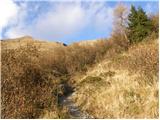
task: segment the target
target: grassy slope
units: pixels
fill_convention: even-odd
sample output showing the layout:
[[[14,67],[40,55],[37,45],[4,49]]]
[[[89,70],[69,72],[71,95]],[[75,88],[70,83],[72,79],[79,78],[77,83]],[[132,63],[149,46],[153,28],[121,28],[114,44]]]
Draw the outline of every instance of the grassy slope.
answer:
[[[71,77],[70,82],[76,87],[76,91],[72,97],[81,108],[91,114],[96,118],[145,118],[143,117],[152,118],[156,118],[158,115],[158,83],[157,85],[158,77],[158,45],[156,40],[141,43],[130,47],[128,51],[120,53],[114,50],[125,51],[121,48],[117,49],[118,46],[112,41],[102,41],[92,42],[95,44],[91,44],[84,42],[65,47],[59,43],[54,43],[33,40],[31,37],[25,37],[20,40],[11,40],[2,42],[2,88],[4,83],[4,89],[2,89],[2,95],[3,99],[2,104],[6,101],[6,108],[4,112],[2,110],[2,115],[10,115],[3,118],[39,118],[59,118],[58,115],[68,112],[64,109],[57,109],[56,102],[56,96],[52,96],[58,85],[66,79],[68,78],[62,75],[68,73]],[[18,91],[17,88],[17,81],[21,83],[23,81],[31,86],[28,87],[18,84]],[[20,109],[15,108],[15,102],[20,102],[22,102]],[[12,88],[13,86],[11,94],[15,94],[15,96],[11,96],[6,92],[10,92],[9,88],[10,84]],[[105,53],[106,51],[106,59],[102,59]],[[23,99],[14,99],[16,96],[18,98],[22,97]],[[38,85],[33,85],[34,82],[38,82]],[[96,60],[101,61],[95,65]],[[7,101],[14,98],[13,102]],[[85,65],[92,65],[89,68]],[[29,77],[24,79],[24,75]],[[47,104],[53,101],[51,105]],[[27,75],[25,71],[29,71]],[[20,90],[22,94],[18,94]],[[37,78],[37,73],[40,78]],[[14,49],[5,51],[7,49]],[[10,81],[14,82],[12,85]],[[32,87],[34,90],[30,91]],[[45,91],[38,91],[41,89]],[[23,93],[24,90],[28,92]],[[83,72],[87,70],[87,73]],[[17,115],[17,110],[19,111]],[[20,44],[21,48],[19,49]],[[24,47],[28,46],[28,48]]]
[[[2,92],[2,118],[37,118],[41,117],[42,118],[44,114],[48,114],[48,111],[53,111],[50,117],[54,118],[58,118],[58,110],[56,104],[56,98],[53,94],[57,87],[59,83],[54,82],[59,80],[53,75],[51,65],[52,67],[53,55],[56,48],[60,49],[64,47],[62,44],[53,42],[46,42],[35,40],[30,37],[24,37],[20,38],[1,41],[2,64],[1,70],[2,72],[1,90]]]
[[[2,40],[1,43],[2,49],[14,49],[19,48],[25,46],[27,46],[27,44],[33,44],[38,47],[39,47],[39,50],[44,51],[50,51],[54,50],[55,47],[63,47],[63,43],[54,42],[50,42],[41,40],[36,40],[29,36],[23,36],[25,37],[15,38],[17,39],[12,39]]]
[[[35,40],[32,37],[26,36],[25,37],[14,39],[5,40],[1,40],[2,68],[1,66],[2,74],[2,114],[1,118],[61,118],[65,117],[67,111],[63,108],[57,108],[57,94],[63,94],[63,88],[59,88],[59,85],[66,80],[66,70],[71,72],[75,69],[81,69],[84,62],[85,56],[81,56],[81,54],[76,54],[81,52],[85,53],[85,49],[83,52],[83,47],[74,44],[69,47],[65,47],[62,43],[50,42]],[[87,50],[91,48],[86,48]],[[82,63],[78,63],[81,61]],[[86,53],[89,54],[91,53]],[[66,65],[67,62],[67,67]]]
[[[76,91],[72,97],[78,106],[92,115],[96,118],[158,118],[158,44],[157,40],[145,42],[130,47],[129,50],[118,55],[111,59],[105,59],[94,67],[89,69],[86,75],[78,75],[73,77],[72,79],[76,84]]]

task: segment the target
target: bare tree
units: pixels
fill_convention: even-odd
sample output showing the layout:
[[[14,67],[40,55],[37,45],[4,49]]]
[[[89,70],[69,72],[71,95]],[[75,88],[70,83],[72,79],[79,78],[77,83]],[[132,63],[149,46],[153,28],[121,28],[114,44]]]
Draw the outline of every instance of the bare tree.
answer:
[[[113,33],[111,34],[115,34],[120,33],[118,34],[124,35],[124,36],[127,41],[127,34],[126,36],[127,32],[127,28],[126,30],[127,24],[127,20],[129,11],[127,7],[122,3],[118,3],[115,9],[114,10],[114,18]]]

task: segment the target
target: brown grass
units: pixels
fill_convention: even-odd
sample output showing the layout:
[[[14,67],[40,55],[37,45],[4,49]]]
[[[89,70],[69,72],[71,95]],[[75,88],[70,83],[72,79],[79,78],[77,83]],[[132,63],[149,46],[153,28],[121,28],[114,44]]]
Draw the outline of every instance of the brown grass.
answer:
[[[129,46],[127,41],[123,41],[123,36],[119,41],[115,35],[114,37],[109,40],[104,39],[95,41],[91,44],[84,44],[75,43],[66,47],[59,45],[47,47],[46,43],[37,44],[38,42],[25,40],[25,45],[14,48],[8,46],[6,41],[2,45],[2,114],[2,118],[67,118],[67,109],[63,107],[59,107],[57,101],[59,95],[63,95],[66,91],[58,86],[62,84],[67,83],[72,86],[76,87],[76,91],[72,97],[78,105],[85,111],[97,118],[158,118],[158,49],[157,41],[146,41],[135,45]]]
[[[43,109],[50,109],[48,108],[56,109],[53,104],[54,104],[55,99],[52,92],[55,88],[56,87],[53,83],[54,78],[52,74],[50,69],[43,69],[45,68],[41,62],[39,55],[39,52],[35,46],[29,45],[31,46],[20,48],[22,49],[3,50],[2,48],[2,79],[1,83],[2,87],[1,89],[2,93],[2,118],[38,118],[38,117],[41,113],[42,115]]]
[[[157,39],[153,41],[145,41],[141,43],[137,44],[139,45],[134,45],[129,48],[128,52],[127,52],[120,56],[116,57],[112,60],[114,61],[113,64],[116,63],[115,67],[118,68],[118,67],[123,68],[127,68],[130,72],[135,73],[139,73],[145,77],[147,77],[146,79],[148,80],[147,83],[153,83],[152,79],[156,76],[158,76],[158,70],[159,72],[158,63],[159,65],[158,58],[159,58],[158,49]],[[158,81],[153,81],[155,82],[157,82]],[[125,63],[124,61],[125,59]]]
[[[26,37],[18,41],[16,40],[12,41],[12,40],[2,42],[2,114],[1,118],[34,118],[45,117],[49,117],[60,118],[66,114],[65,109],[57,107],[57,103],[58,95],[61,94],[65,91],[58,88],[59,85],[68,81],[68,77],[76,72],[81,71],[85,71],[87,65],[92,65],[96,60],[97,56],[102,56],[102,51],[101,51],[104,47],[103,43],[98,41],[94,46],[81,46],[77,44],[72,45],[66,48],[62,46],[56,46],[49,50],[44,48],[42,44],[36,44],[40,42],[31,39],[31,38]],[[20,41],[24,45],[18,46]],[[97,44],[98,46],[103,48],[96,48]]]
[[[154,118],[158,118],[158,103],[159,105],[158,98],[158,57],[158,45],[156,40],[150,40],[152,41],[147,41],[131,46],[128,51],[122,53],[116,56],[106,59],[99,63],[94,67],[90,68],[86,74],[81,76],[75,76],[74,79],[77,83],[77,89],[72,97],[78,106],[83,110],[94,116],[96,118]]]

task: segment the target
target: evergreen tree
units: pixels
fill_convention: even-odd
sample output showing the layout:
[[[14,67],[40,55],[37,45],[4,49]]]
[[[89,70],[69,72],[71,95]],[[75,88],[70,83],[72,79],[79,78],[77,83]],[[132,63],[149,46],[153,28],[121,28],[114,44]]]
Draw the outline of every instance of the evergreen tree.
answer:
[[[128,16],[128,21],[129,21],[128,25],[129,35],[128,33],[128,38],[131,44],[132,43],[136,43],[142,41],[151,31],[151,22],[147,16],[146,14],[140,6],[137,11],[136,9],[132,4],[131,8],[131,12]]]

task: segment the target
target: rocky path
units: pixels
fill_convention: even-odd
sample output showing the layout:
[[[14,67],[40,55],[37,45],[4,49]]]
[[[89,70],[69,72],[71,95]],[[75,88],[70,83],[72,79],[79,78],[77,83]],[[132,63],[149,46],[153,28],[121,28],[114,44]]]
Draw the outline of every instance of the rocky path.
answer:
[[[67,107],[69,111],[70,115],[70,118],[73,119],[93,119],[93,117],[86,113],[81,111],[75,104],[71,99],[70,96],[72,95],[67,95],[69,96],[65,96],[61,97],[61,99],[60,104]]]

